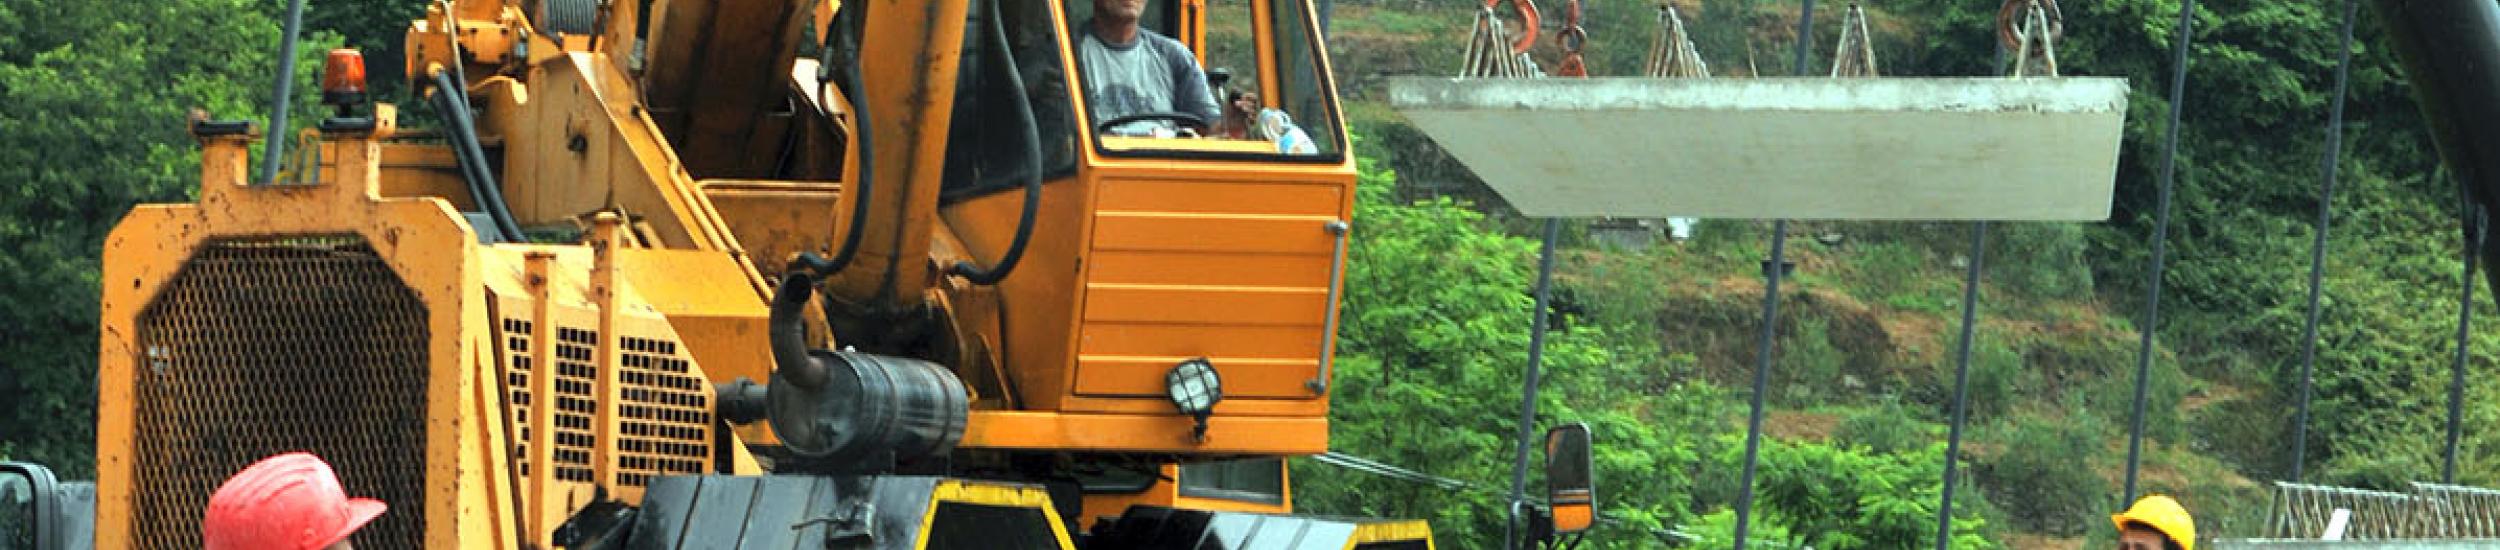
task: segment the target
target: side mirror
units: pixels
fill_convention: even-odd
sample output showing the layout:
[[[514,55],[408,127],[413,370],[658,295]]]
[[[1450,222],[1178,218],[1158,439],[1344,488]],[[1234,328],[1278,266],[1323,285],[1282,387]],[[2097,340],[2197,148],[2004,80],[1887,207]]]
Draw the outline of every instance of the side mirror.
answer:
[[[1558,534],[1580,533],[1591,528],[1595,520],[1594,505],[1595,500],[1592,437],[1589,427],[1583,423],[1573,423],[1549,429],[1546,440],[1548,499],[1552,507],[1552,532]]]
[[[37,465],[13,462],[0,462],[0,545],[12,548],[49,549],[58,547],[65,539],[60,523],[56,481],[49,470]]]

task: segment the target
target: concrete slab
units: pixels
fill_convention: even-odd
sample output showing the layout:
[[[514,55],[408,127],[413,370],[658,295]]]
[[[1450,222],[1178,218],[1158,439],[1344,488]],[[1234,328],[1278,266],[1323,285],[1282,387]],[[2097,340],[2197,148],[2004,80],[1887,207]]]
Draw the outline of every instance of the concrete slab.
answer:
[[[1744,219],[2097,221],[2108,218],[2128,89],[2120,78],[2009,79],[2005,78],[1477,79],[1410,77],[1390,79],[1390,104],[1527,215],[1542,217],[1699,217]]]

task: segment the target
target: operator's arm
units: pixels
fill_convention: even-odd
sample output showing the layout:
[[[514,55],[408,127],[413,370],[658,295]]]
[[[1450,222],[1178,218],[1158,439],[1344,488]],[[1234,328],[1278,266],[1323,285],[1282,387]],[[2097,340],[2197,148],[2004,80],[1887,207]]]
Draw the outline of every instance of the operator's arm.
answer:
[[[1215,124],[1221,120],[1222,113],[1207,84],[1204,70],[1198,65],[1195,54],[1175,39],[1167,42],[1171,47],[1163,49],[1167,64],[1171,66],[1173,82],[1172,110],[1195,115],[1210,124]]]

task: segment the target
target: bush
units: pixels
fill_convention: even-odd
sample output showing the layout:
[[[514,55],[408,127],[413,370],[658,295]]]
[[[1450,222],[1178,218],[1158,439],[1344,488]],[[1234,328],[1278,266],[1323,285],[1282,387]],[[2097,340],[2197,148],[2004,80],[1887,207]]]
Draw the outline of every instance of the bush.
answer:
[[[2177,443],[2182,441],[2187,431],[2179,408],[2194,382],[2183,373],[2176,362],[2166,357],[2156,357],[2150,369],[2145,408],[2145,437],[2149,440]],[[2098,379],[2086,384],[2082,395],[2088,409],[2100,419],[2122,427],[2131,420],[2136,379],[2132,360],[2122,366],[2110,369]]]
[[[2005,337],[1982,330],[1974,339],[1968,379],[1968,418],[1973,422],[1986,418],[1995,418],[2007,412],[2014,401],[2024,398],[2018,394],[2025,371],[2025,360],[2015,347],[2023,344],[2018,342],[2009,344]],[[1957,366],[1950,360],[1939,365],[1939,379],[1947,402],[1939,409],[1949,416],[1951,409],[1951,386]]]
[[[2100,444],[2102,423],[2078,414],[2062,420],[2025,416],[2003,425],[1986,443],[1996,448],[1994,460],[1977,468],[1979,484],[1990,494],[2015,496],[1998,504],[2015,527],[2031,531],[2070,536],[2084,532],[2090,526],[2098,524],[2096,515],[2102,512],[2111,488],[2095,472],[2096,458],[2107,454]]]
[[[2011,289],[2032,297],[2052,299],[2075,299],[2087,297],[2093,288],[2091,266],[2086,257],[2087,243],[2084,226],[2067,223],[2009,223],[1992,226],[1985,266],[1987,280],[1994,286]]]
[[[1796,322],[1795,331],[1787,336],[1776,351],[1777,365],[1773,374],[1785,381],[1786,394],[1783,399],[1790,402],[1806,402],[1818,395],[1833,395],[1842,387],[1849,356],[1831,342],[1827,320],[1801,316]]]
[[[1767,440],[1761,446],[1754,504],[1758,517],[1776,517],[1796,538],[1816,548],[1843,550],[1869,548],[1932,547],[1937,507],[1941,497],[1942,445],[1930,445],[1915,452],[1883,453],[1818,444]],[[1976,549],[1997,547],[1983,534],[1990,523],[1976,513],[1987,506],[1957,507],[1951,548]],[[1732,484],[1741,470],[1742,446],[1740,439],[1727,437],[1710,467],[1718,470],[1696,478],[1724,477]]]
[[[1856,413],[1844,418],[1833,434],[1833,441],[1838,445],[1862,447],[1879,454],[1910,452],[1926,448],[1939,440],[1931,424],[1919,420],[1908,408],[1889,402],[1881,406]]]

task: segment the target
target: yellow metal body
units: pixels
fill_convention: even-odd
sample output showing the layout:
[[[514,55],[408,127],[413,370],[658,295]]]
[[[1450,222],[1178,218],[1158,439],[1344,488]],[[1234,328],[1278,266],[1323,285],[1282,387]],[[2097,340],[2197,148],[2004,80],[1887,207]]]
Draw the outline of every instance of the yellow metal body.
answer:
[[[1366,522],[1358,525],[1353,539],[1349,541],[1346,550],[1354,550],[1363,546],[1376,544],[1389,545],[1400,543],[1421,543],[1426,550],[1436,548],[1431,537],[1428,522],[1421,520],[1388,521]]]
[[[926,549],[938,526],[940,505],[950,502],[1007,508],[1038,509],[1047,518],[1051,533],[1058,548],[1074,549],[1075,545],[1057,510],[1052,504],[1047,492],[1030,486],[1014,486],[959,480],[940,481],[931,493],[929,509],[925,514],[916,547]]]
[[[826,323],[868,311],[912,310],[942,326],[927,359],[949,366],[974,394],[958,455],[1046,457],[1091,456],[1191,460],[1326,452],[1328,331],[1344,224],[1354,207],[1351,155],[1322,162],[1261,162],[1221,156],[1268,151],[1268,142],[1148,141],[1079,134],[1077,170],[1046,183],[1024,263],[997,286],[975,285],[942,269],[959,261],[999,258],[1019,224],[1020,192],[940,203],[957,78],[970,2],[959,0],[871,1],[862,50],[864,85],[853,98],[822,82],[794,49],[809,24],[821,28],[832,5],[803,0],[671,0],[599,3],[604,29],[586,36],[541,32],[521,5],[469,0],[434,7],[407,32],[410,75],[463,74],[502,194],[522,226],[580,235],[532,243],[481,244],[466,212],[475,210],[451,146],[397,134],[392,106],[377,106],[378,131],[322,136],[310,184],[246,186],[250,135],[205,137],[199,202],[138,207],[106,243],[100,366],[98,547],[187,547],[208,490],[255,454],[308,447],[338,463],[351,492],[383,494],[393,509],[377,547],[549,548],[556,525],[597,497],[635,502],[652,475],[767,472],[775,437],[762,423],[732,426],[715,418],[712,385],[771,375],[765,310],[783,266],[795,255],[840,247],[853,212],[866,213],[856,262],[824,285],[829,301],[809,310],[818,346],[841,347]],[[173,309],[197,291],[204,307],[315,313],[394,303],[405,313],[376,326],[219,327],[217,316]],[[1200,436],[1164,393],[1165,370],[1188,358],[1207,357],[1221,374],[1226,394]],[[341,385],[367,406],[278,391],[286,378],[358,377],[385,338],[407,338],[387,373],[413,382],[396,390]],[[1143,493],[1089,498],[1086,509],[1139,504],[1272,512],[1291,508],[1181,497],[1168,480]],[[937,500],[1047,502],[1036,488],[941,484]],[[863,154],[877,166],[871,205],[853,204]],[[197,409],[192,395],[217,396],[254,410],[234,417]],[[246,273],[316,261],[306,276],[259,281]],[[380,298],[332,292],[342,273],[361,277]],[[1203,2],[1185,2],[1185,39],[1197,44]],[[1064,39],[1053,50],[1020,52],[1076,63]],[[272,375],[227,375],[280,359]],[[306,331],[287,338],[244,339],[253,331]],[[1260,74],[1274,87],[1275,61],[1262,53]],[[1134,154],[1146,150],[1216,153],[1215,157]],[[858,110],[877,114],[869,127],[852,127]],[[860,151],[858,133],[873,133],[876,149]]]

